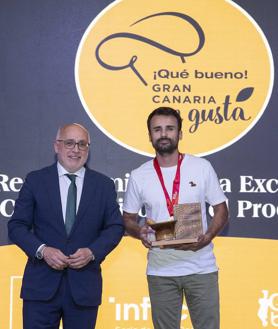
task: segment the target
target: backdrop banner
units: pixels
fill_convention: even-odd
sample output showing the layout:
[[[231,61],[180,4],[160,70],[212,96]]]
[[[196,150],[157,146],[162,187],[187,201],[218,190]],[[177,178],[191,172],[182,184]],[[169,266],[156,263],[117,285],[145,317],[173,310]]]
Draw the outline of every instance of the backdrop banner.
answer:
[[[278,267],[275,261],[278,250],[278,207],[277,144],[278,100],[275,67],[278,57],[278,4],[277,0],[215,0],[211,1],[193,0],[112,0],[70,1],[2,0],[0,4],[0,107],[1,111],[0,130],[0,264],[0,329],[21,329],[22,323],[20,289],[27,256],[9,241],[7,234],[7,224],[13,212],[14,204],[27,173],[55,162],[53,143],[58,127],[66,123],[79,122],[89,129],[92,141],[89,162],[90,167],[105,174],[114,180],[121,209],[131,170],[153,157],[154,153],[148,138],[146,119],[151,110],[161,106],[169,106],[179,110],[183,119],[183,139],[180,145],[180,151],[207,158],[216,170],[230,210],[230,223],[215,241],[215,251],[220,272],[221,314],[221,329],[278,328]],[[151,310],[145,274],[147,251],[140,242],[125,236],[120,244],[103,264],[104,288],[103,298],[96,329],[152,329]],[[193,329],[186,304],[183,304],[181,329]],[[144,220],[144,210],[140,214]]]

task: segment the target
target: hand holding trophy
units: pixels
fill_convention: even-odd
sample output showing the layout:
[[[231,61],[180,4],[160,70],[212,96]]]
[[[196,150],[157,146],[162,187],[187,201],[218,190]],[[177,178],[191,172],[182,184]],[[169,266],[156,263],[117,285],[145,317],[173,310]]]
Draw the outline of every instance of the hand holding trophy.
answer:
[[[170,217],[170,219],[165,221],[160,222],[156,222],[151,219],[147,219],[146,222],[155,232],[156,241],[151,242],[151,247],[160,246],[158,247],[168,246],[168,247],[188,243],[194,243],[198,241],[198,237],[203,234],[201,207],[200,203],[188,203],[186,204],[179,204],[174,206],[174,217]]]

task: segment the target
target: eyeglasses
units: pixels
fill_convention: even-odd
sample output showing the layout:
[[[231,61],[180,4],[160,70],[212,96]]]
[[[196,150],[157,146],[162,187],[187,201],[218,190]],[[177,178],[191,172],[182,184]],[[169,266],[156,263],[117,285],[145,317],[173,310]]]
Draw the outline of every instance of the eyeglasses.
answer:
[[[79,150],[82,151],[86,151],[88,148],[90,144],[86,142],[81,140],[82,141],[76,142],[75,140],[71,139],[63,140],[60,139],[56,141],[59,142],[63,142],[65,148],[73,150],[77,144]]]

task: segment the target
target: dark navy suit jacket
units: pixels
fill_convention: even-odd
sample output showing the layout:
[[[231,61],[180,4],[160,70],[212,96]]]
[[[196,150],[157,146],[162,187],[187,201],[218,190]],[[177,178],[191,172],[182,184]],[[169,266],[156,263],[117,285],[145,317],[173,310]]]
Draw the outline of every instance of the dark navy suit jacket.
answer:
[[[43,260],[38,260],[35,256],[38,247],[44,243],[48,246],[60,249],[66,255],[72,254],[79,248],[87,247],[91,249],[96,258],[84,267],[80,269],[66,269],[73,298],[78,305],[91,306],[96,306],[101,303],[102,281],[100,264],[119,242],[123,236],[124,228],[122,219],[116,199],[116,195],[113,180],[95,171],[86,168],[81,198],[75,223],[69,236],[67,236],[63,219],[58,177],[57,164],[50,166],[28,174],[16,201],[14,213],[8,224],[9,238],[27,254],[28,258],[24,274],[21,292],[21,298],[28,300],[48,300],[52,298],[57,290],[64,272],[53,269]]]

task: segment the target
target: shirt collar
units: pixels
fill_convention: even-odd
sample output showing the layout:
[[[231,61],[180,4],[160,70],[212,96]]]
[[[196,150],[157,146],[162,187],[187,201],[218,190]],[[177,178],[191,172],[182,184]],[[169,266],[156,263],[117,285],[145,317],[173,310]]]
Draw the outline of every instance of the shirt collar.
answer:
[[[69,173],[57,160],[57,164],[58,176],[60,177],[65,175]],[[71,173],[69,174],[74,174],[78,177],[80,178],[84,178],[85,172],[85,167],[80,168],[77,172]]]

